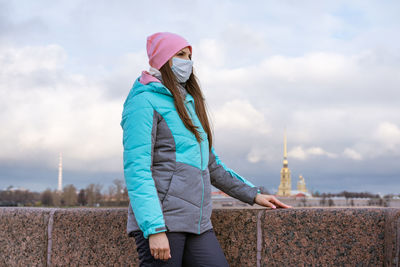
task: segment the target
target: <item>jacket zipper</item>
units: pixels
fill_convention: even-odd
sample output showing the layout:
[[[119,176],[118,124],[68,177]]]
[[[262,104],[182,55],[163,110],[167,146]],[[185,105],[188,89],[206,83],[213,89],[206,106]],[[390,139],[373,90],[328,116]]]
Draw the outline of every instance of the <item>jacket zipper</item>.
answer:
[[[201,143],[203,141],[200,141],[199,146],[200,150],[201,162],[200,168],[202,184],[202,198],[200,210],[200,216],[198,226],[198,234],[200,234],[201,226],[202,212],[203,208],[204,196],[204,181],[202,168],[203,162],[202,150]],[[188,107],[190,114],[191,112],[192,118],[195,118],[196,114],[195,112],[193,113]],[[190,106],[190,103],[189,104]]]
[[[202,198],[200,210],[200,217],[198,227],[198,234],[200,234],[201,221],[202,217],[202,213],[204,197],[204,183],[202,167],[203,163],[202,150],[201,145],[201,141],[199,144],[200,148],[201,164],[200,168],[202,183]]]

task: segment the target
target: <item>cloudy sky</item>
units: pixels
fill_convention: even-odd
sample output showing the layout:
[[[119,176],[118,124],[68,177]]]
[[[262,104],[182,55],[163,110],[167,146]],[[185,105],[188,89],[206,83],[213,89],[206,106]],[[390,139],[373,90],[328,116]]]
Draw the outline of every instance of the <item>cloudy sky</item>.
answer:
[[[145,45],[146,37],[154,32],[169,31],[182,35],[192,44],[194,66],[207,100],[213,123],[216,151],[227,165],[251,181],[274,192],[279,186],[283,152],[283,133],[286,128],[288,138],[289,166],[292,172],[292,185],[295,190],[299,174],[303,175],[309,190],[322,192],[367,191],[378,193],[400,193],[400,33],[400,1],[193,1],[188,0],[176,1],[0,1],[0,190],[10,185],[38,191],[57,187],[58,155],[63,152],[64,184],[75,184],[79,189],[90,183],[102,183],[105,189],[115,178],[123,179],[121,115],[123,102],[137,76],[148,67]]]

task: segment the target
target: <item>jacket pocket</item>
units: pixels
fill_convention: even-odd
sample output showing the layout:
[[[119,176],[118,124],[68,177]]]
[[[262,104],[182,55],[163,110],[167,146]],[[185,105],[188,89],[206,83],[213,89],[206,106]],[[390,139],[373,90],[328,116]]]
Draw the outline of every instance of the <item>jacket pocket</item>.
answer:
[[[169,180],[169,184],[167,189],[164,195],[161,200],[162,205],[169,192],[171,188],[171,186],[173,183],[173,179],[175,171],[174,170],[171,174],[171,176]]]
[[[177,164],[179,166],[172,177],[170,185],[166,194],[166,198],[173,197],[189,203],[195,206],[200,207],[203,201],[204,187],[201,174],[201,171],[197,168],[183,164]]]

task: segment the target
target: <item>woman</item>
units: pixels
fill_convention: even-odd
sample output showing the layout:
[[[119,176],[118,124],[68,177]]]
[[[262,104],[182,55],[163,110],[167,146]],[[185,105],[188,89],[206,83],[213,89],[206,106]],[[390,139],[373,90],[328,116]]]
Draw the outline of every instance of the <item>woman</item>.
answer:
[[[204,98],[192,69],[192,46],[183,38],[175,34],[165,32],[151,35],[147,39],[147,51],[149,59],[150,71],[144,71],[134,84],[124,104],[121,125],[123,129],[124,161],[124,171],[130,202],[128,213],[127,232],[135,238],[141,266],[229,266],[214,234],[210,218],[212,210],[211,195],[211,184],[233,197],[250,204],[257,204],[273,208],[279,207],[286,208],[291,207],[279,202],[274,196],[261,194],[257,187],[225,166],[218,157],[212,145],[212,135],[206,111]]]

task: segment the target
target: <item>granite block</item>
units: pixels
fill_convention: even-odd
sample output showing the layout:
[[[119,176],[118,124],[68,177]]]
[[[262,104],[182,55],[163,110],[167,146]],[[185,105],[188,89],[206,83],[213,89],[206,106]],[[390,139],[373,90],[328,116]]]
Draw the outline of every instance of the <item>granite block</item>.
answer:
[[[264,214],[262,224],[263,245],[261,266],[384,266],[385,239],[385,213],[379,208],[365,208],[361,209],[341,208],[296,208],[292,209],[267,210]]]
[[[399,266],[400,244],[400,209],[396,208],[301,208],[272,210],[263,208],[259,209],[231,209],[214,209],[212,216],[212,222],[218,239],[231,267],[240,266]],[[29,208],[0,208],[0,266],[138,266],[137,254],[134,239],[127,236],[126,231],[127,208],[83,208],[63,209]]]
[[[384,257],[385,261],[385,266],[400,266],[400,209],[393,208],[389,208],[384,210],[386,219],[385,226],[385,253]]]
[[[111,209],[93,208],[77,208],[75,209],[58,209],[54,214],[53,223],[51,260],[52,266],[138,266],[138,258],[134,238],[128,237],[126,230],[127,208],[115,208]]]
[[[212,215],[212,222],[214,230],[224,252],[230,266],[233,267],[256,266],[257,258],[257,215],[259,211],[258,209],[214,209]]]
[[[8,208],[0,208],[0,266],[46,266],[47,256],[47,223],[50,210],[48,209],[32,208],[25,208],[12,207]]]

